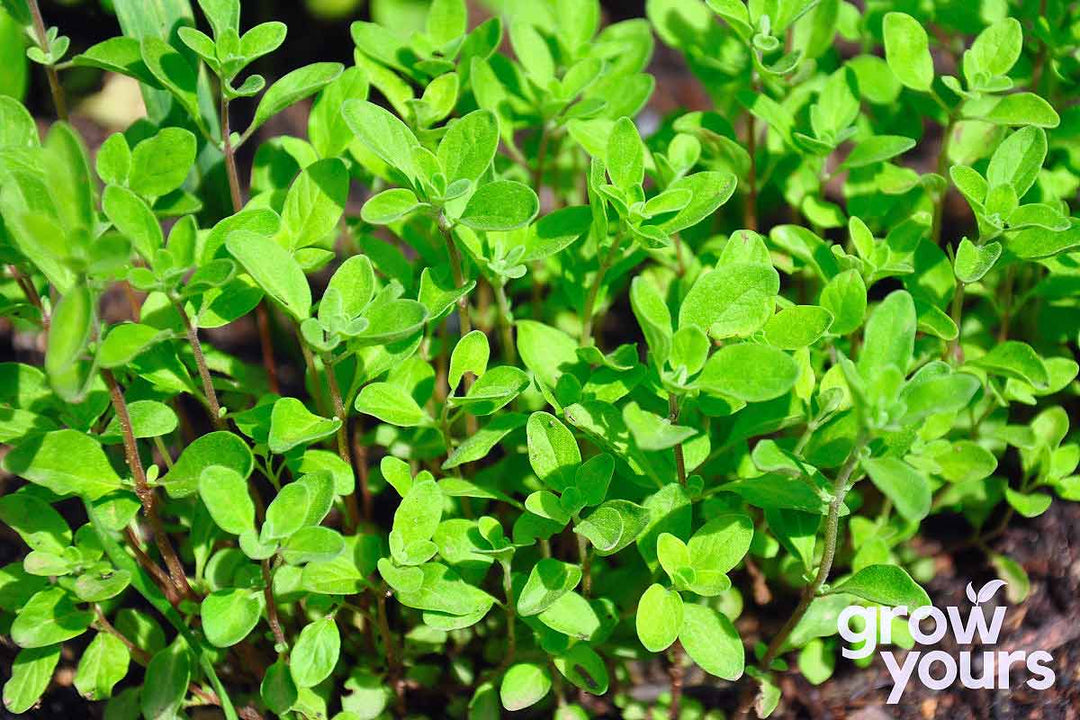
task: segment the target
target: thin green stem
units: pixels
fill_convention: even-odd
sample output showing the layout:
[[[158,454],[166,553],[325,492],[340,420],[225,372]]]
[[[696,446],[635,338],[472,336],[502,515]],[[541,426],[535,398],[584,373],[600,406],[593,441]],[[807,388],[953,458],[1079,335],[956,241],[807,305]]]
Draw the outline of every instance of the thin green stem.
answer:
[[[465,281],[461,257],[452,235],[452,225],[444,216],[440,215],[437,222],[445,241],[450,261],[452,274],[456,289],[461,290],[465,285]],[[461,337],[472,331],[468,297],[466,293],[458,301]]]
[[[685,486],[687,482],[687,475],[683,445],[681,442],[675,445],[674,450],[674,454],[676,465],[677,475],[680,485]],[[679,406],[677,396],[673,393],[669,393],[669,419],[672,424],[678,422],[679,412]]]
[[[946,174],[948,169],[948,154],[955,121],[948,108],[941,103],[949,114],[937,160],[936,169],[937,174],[945,180],[946,186],[935,200],[932,227],[932,242],[936,245],[940,245],[945,200],[948,195],[948,178]],[[934,97],[941,102],[935,93]]]
[[[580,342],[580,347],[587,347],[592,343],[593,325],[593,317],[597,300],[606,274],[615,260],[622,244],[622,233],[616,236],[609,249],[602,259],[595,278],[588,291],[583,317],[583,327]]]
[[[952,302],[951,311],[951,318],[957,329],[957,336],[947,344],[945,355],[946,359],[954,359],[958,362],[962,362],[962,348],[961,344],[962,334],[962,311],[966,285],[962,281],[958,281]]]
[[[592,584],[591,567],[591,561],[592,559],[589,542],[585,536],[575,533],[577,538],[578,553],[582,571],[582,595],[587,598],[590,596]]]
[[[513,332],[513,325],[514,321],[505,289],[505,285],[501,283],[492,283],[498,306],[498,325],[500,333],[500,340],[503,352],[503,357],[508,365],[517,365],[517,355]]]
[[[59,119],[65,122],[69,120],[68,110],[63,90],[55,66],[48,64],[45,68],[55,108]],[[26,0],[31,13],[33,26],[39,48],[44,52],[49,52],[47,29],[37,0]]]
[[[402,717],[405,712],[405,704],[404,685],[401,679],[400,657],[395,647],[394,639],[389,626],[386,601],[388,593],[385,583],[373,590],[376,596],[377,610],[377,623],[383,646],[383,651],[387,659],[388,677],[389,683],[395,694],[397,714]]]
[[[335,415],[340,422],[337,432],[337,441],[339,456],[352,470],[354,477],[359,484],[364,504],[364,518],[370,522],[373,516],[373,510],[370,490],[367,485],[366,475],[358,472],[352,456],[348,430],[348,414],[334,370],[334,363],[331,355],[328,351],[321,356],[327,379]],[[359,511],[354,493],[350,493],[346,498],[350,524],[355,529],[359,524]]]
[[[513,594],[510,561],[504,561],[502,565],[503,575],[503,586],[505,597],[505,608],[507,628],[507,640],[506,653],[502,663],[503,667],[508,667],[513,662],[516,652],[516,603]]]
[[[858,464],[860,455],[867,442],[866,436],[862,435],[857,440],[848,458],[836,477],[832,489],[833,495],[826,520],[823,555],[813,582],[805,586],[799,603],[792,615],[769,644],[761,664],[762,670],[769,671],[774,660],[778,657],[791,633],[801,620],[827,580],[835,558],[840,513],[848,488],[848,484]]]

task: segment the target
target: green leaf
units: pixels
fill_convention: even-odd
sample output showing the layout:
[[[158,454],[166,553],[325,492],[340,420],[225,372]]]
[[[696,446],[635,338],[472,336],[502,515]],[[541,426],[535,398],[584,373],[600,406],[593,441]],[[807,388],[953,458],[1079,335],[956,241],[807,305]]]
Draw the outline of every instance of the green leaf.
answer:
[[[557,418],[545,412],[536,412],[530,416],[527,425],[528,449],[529,462],[536,475],[546,485],[559,493],[574,485],[574,475],[581,462],[581,456],[577,443],[569,429]]]
[[[345,551],[345,542],[341,534],[330,528],[319,526],[310,526],[302,528],[290,536],[282,548],[282,556],[286,563],[293,565],[300,565],[313,562],[331,562]]]
[[[528,578],[517,599],[517,610],[521,616],[526,617],[539,614],[548,608],[561,597],[575,588],[582,578],[582,571],[578,566],[562,562],[552,558],[541,558],[531,569]]]
[[[99,632],[83,652],[79,662],[74,684],[81,695],[91,701],[97,701],[111,698],[113,687],[127,675],[130,659],[130,653],[122,641],[113,635],[105,632]]]
[[[163,88],[167,89],[197,125],[203,122],[198,99],[198,79],[196,71],[186,58],[161,38],[151,35],[141,38],[140,52],[144,65]]]
[[[520,19],[511,23],[510,30],[510,42],[515,54],[528,76],[538,87],[545,88],[555,75],[555,63],[547,43],[532,23],[524,19]]]
[[[77,286],[61,298],[54,311],[48,336],[44,367],[53,388],[63,399],[70,401],[80,401],[84,395],[86,382],[80,360],[90,340],[96,316],[93,297],[87,288]]]
[[[685,176],[675,181],[667,188],[668,192],[687,190],[692,194],[691,201],[671,218],[663,219],[657,224],[649,223],[649,226],[654,227],[666,235],[671,235],[696,225],[709,217],[732,196],[737,186],[737,180],[734,174],[729,172],[705,171]]]
[[[586,518],[575,524],[574,531],[586,537],[592,544],[599,555],[606,556],[614,554],[634,541],[646,528],[650,520],[650,513],[648,509],[626,500],[611,500],[602,504]]]
[[[1051,496],[1043,493],[1033,493],[1027,494],[1018,492],[1010,488],[1005,488],[1005,497],[1009,505],[1025,518],[1033,518],[1042,514],[1050,507],[1052,500]]]
[[[260,686],[260,694],[268,709],[279,715],[285,715],[298,701],[298,690],[292,678],[288,663],[283,659],[279,659],[267,670]]]
[[[164,237],[156,217],[148,204],[128,189],[113,185],[106,188],[103,198],[103,209],[106,215],[119,232],[129,239],[137,251],[147,260],[152,260],[155,254],[164,244]]]
[[[761,327],[773,314],[775,297],[779,291],[779,275],[773,267],[755,264],[735,263],[722,266],[699,276],[683,301],[679,314],[679,326],[696,325],[715,339],[749,335]]]
[[[335,434],[341,425],[341,420],[337,418],[324,418],[310,412],[300,400],[290,397],[284,397],[275,402],[271,417],[270,430],[268,440],[270,451],[279,454],[284,454],[296,447],[312,443]]]
[[[911,295],[907,291],[898,290],[889,294],[872,312],[864,330],[864,343],[857,364],[858,369],[863,378],[870,381],[884,368],[892,367],[905,374],[913,356],[917,319],[914,303]]]
[[[934,77],[933,61],[929,49],[928,37],[921,24],[909,15],[901,12],[889,12],[884,16],[883,27],[886,60],[893,72],[904,86],[914,90],[925,92],[930,90]]]
[[[43,486],[60,496],[75,494],[90,500],[95,500],[122,486],[121,480],[108,461],[100,445],[92,438],[75,430],[65,429],[30,438],[9,452],[3,459],[3,466],[6,471]]]
[[[689,588],[700,595],[714,596],[731,586],[725,575],[743,559],[750,547],[754,534],[753,524],[749,517],[741,513],[725,513],[711,519],[692,536],[687,544],[691,567],[694,571],[694,581]]]
[[[973,375],[965,373],[924,377],[919,373],[901,390],[900,399],[905,404],[905,414],[899,419],[902,424],[911,424],[933,414],[955,412],[966,407],[981,386],[979,379]]]
[[[97,359],[99,366],[106,368],[113,368],[125,366],[155,343],[167,338],[168,334],[155,327],[137,323],[122,323],[111,328],[98,348]]]
[[[375,225],[386,225],[394,222],[410,214],[424,205],[411,190],[400,188],[394,188],[378,193],[367,200],[361,210],[361,217],[365,222]]]
[[[294,680],[297,688],[313,688],[328,677],[333,672],[341,650],[341,638],[333,616],[328,616],[309,624],[302,629],[291,654],[289,654],[289,666],[292,670]]]
[[[1014,18],[1009,17],[997,21],[980,32],[969,49],[963,53],[963,71],[969,87],[979,87],[978,79],[981,73],[992,78],[1006,75],[1019,58],[1023,44],[1022,28],[1020,22]]]
[[[202,474],[206,468],[217,465],[233,470],[244,480],[248,478],[254,466],[254,461],[250,448],[240,436],[224,431],[216,431],[200,437],[185,448],[169,473],[162,478],[161,482],[172,497],[185,497],[198,491]]]
[[[93,612],[77,608],[70,593],[58,586],[54,586],[37,593],[23,606],[19,609],[10,629],[11,640],[17,645],[24,648],[39,648],[62,642],[81,635],[89,626],[93,619]]]
[[[781,350],[769,346],[744,343],[736,345],[726,345],[711,356],[695,384],[703,390],[739,399],[748,402],[762,402],[782,396],[794,386],[799,374],[798,366],[792,358]]]
[[[339,63],[322,62],[311,64],[292,71],[273,84],[265,93],[260,101],[251,124],[245,132],[245,136],[249,136],[260,126],[283,110],[297,102],[316,93],[339,76],[345,68]]]
[[[569,649],[566,653],[555,658],[553,662],[560,673],[579,688],[594,695],[604,695],[609,687],[609,679],[607,667],[602,657],[586,643],[577,643]]]
[[[1060,123],[1060,117],[1053,107],[1043,98],[1033,93],[1022,92],[1004,96],[987,112],[980,118],[995,124],[1012,126],[1021,125],[1035,126],[1039,128],[1056,128]]]
[[[846,169],[852,169],[883,162],[900,155],[915,147],[916,141],[904,136],[881,135],[867,138],[856,145],[849,154],[840,167]]]
[[[745,658],[742,642],[737,632],[727,617],[704,605],[686,604],[683,609],[683,621],[679,633],[679,640],[688,656],[707,673],[731,681],[738,679],[743,673]]]
[[[464,397],[453,397],[449,401],[452,406],[464,407],[470,414],[479,416],[492,414],[516,398],[529,384],[528,374],[516,367],[510,366],[498,366],[487,371],[472,385]]]
[[[199,7],[203,12],[211,26],[216,38],[220,38],[229,30],[239,32],[240,14],[240,0],[198,0]]]
[[[402,500],[395,513],[393,525],[394,531],[405,547],[420,542],[428,541],[433,537],[440,522],[444,500],[443,495],[437,484],[430,481],[414,483]]]
[[[892,607],[905,606],[910,610],[931,604],[929,596],[910,576],[903,568],[893,565],[871,565],[860,570],[846,580],[832,588],[831,592],[840,592],[856,596],[874,603]]]
[[[214,521],[220,528],[231,534],[238,536],[255,528],[255,510],[246,479],[231,468],[218,465],[210,465],[203,470],[199,479],[199,495]]]
[[[290,253],[270,238],[247,231],[238,231],[231,234],[225,243],[228,250],[267,294],[279,303],[300,322],[310,316],[311,302],[311,291],[303,271]]]
[[[526,225],[535,218],[539,210],[539,201],[535,193],[531,188],[518,182],[506,180],[496,180],[479,187],[469,200],[459,220],[462,224],[479,231],[509,231]]]
[[[216,591],[205,597],[201,604],[200,613],[206,638],[214,646],[223,648],[232,646],[244,640],[257,625],[263,608],[262,593],[257,590],[236,588]]]
[[[527,421],[527,415],[517,413],[499,414],[476,433],[468,437],[453,450],[442,465],[442,469],[448,470],[470,462],[474,462],[483,458],[510,433],[525,425]]]
[[[623,420],[633,436],[635,444],[642,450],[655,451],[670,449],[696,435],[698,431],[693,428],[675,425],[671,422],[669,418],[660,416],[640,408],[636,402],[631,402],[623,407]]]
[[[938,466],[937,474],[949,481],[960,483],[978,481],[990,476],[997,467],[997,460],[990,451],[971,441],[958,441],[942,452],[934,455],[934,461]]]
[[[288,238],[293,249],[310,246],[336,232],[338,224],[343,215],[349,191],[349,175],[345,164],[339,159],[331,158],[314,163],[305,168],[289,189],[282,212],[282,231]]]
[[[140,703],[143,716],[149,720],[164,720],[174,717],[179,710],[186,694],[191,676],[190,653],[182,639],[177,639],[171,645],[155,654],[147,666],[140,695]]]
[[[30,710],[44,693],[53,677],[53,673],[60,658],[61,646],[57,644],[44,647],[22,650],[16,655],[11,667],[10,677],[3,687],[3,702],[6,709],[15,714],[21,714]]]
[[[985,355],[969,362],[970,364],[983,369],[992,374],[1021,380],[1037,388],[1046,388],[1049,383],[1049,374],[1043,361],[1030,345],[1017,341],[1006,341],[994,345]]]
[[[339,77],[323,88],[313,105],[308,124],[308,135],[313,146],[322,158],[336,157],[345,152],[354,139],[353,134],[346,123],[342,110],[343,103],[349,100],[363,100],[367,98],[369,90],[369,79],[363,68],[355,66],[345,69]]]
[[[478,377],[483,376],[487,369],[490,353],[490,349],[486,334],[475,329],[461,338],[456,345],[451,355],[448,378],[449,385],[452,390],[456,389],[465,373],[470,372]]]
[[[630,290],[631,307],[656,363],[661,366],[666,362],[670,353],[672,341],[671,315],[662,295],[655,285],[646,278],[639,276],[633,279]]]
[[[644,592],[639,600],[635,618],[637,635],[643,646],[650,652],[661,652],[667,649],[677,638],[683,622],[683,603],[679,594],[654,583]]]
[[[961,241],[957,248],[954,263],[954,271],[957,279],[967,284],[978,282],[991,270],[1001,255],[1002,251],[1002,245],[995,241],[980,246],[973,243],[965,237]]]
[[[59,555],[63,553],[65,548],[72,544],[72,535],[67,523],[53,507],[33,494],[24,491],[6,495],[0,498],[0,521],[16,532],[33,551],[41,551]]]
[[[371,415],[385,422],[402,427],[416,427],[427,423],[430,419],[403,386],[385,382],[367,384],[357,396],[355,406],[358,412]]]
[[[433,43],[437,46],[445,45],[459,38],[465,34],[467,29],[467,9],[464,0],[433,0],[426,19],[426,30]]]
[[[312,498],[312,494],[307,485],[298,481],[283,486],[266,510],[266,517],[259,536],[260,544],[289,537],[304,525]]]
[[[500,687],[499,693],[503,708],[511,712],[521,710],[532,706],[544,698],[551,689],[551,680],[548,670],[542,665],[531,663],[518,663],[510,667],[503,677]]]
[[[882,457],[862,459],[862,465],[869,475],[871,480],[883,494],[891,500],[901,516],[912,523],[918,523],[929,514],[931,507],[931,492],[928,479],[921,473],[897,457]]]
[[[823,307],[807,305],[796,305],[782,310],[771,318],[764,326],[765,339],[768,343],[784,350],[794,350],[812,345],[829,330],[833,322],[833,314]]]
[[[137,144],[131,154],[130,174],[127,175],[129,186],[145,197],[162,197],[177,189],[183,184],[195,162],[197,148],[196,137],[189,131],[179,128],[164,128],[156,135]]]
[[[605,163],[613,184],[625,192],[642,184],[644,177],[644,148],[634,122],[629,117],[621,117],[613,126],[607,145]]]
[[[1022,127],[1007,137],[995,150],[986,169],[986,182],[991,187],[1009,185],[1015,190],[1017,199],[1022,198],[1033,185],[1041,169],[1048,150],[1046,134],[1043,129],[1036,127]],[[978,200],[982,202],[981,196]]]
[[[131,150],[126,139],[122,133],[113,133],[99,148],[95,159],[97,173],[105,184],[126,185],[131,167]]]
[[[487,110],[476,110],[451,123],[438,146],[437,156],[448,184],[464,179],[476,183],[491,164],[497,150],[499,139],[499,127],[497,117]]]
[[[365,100],[347,100],[343,106],[342,110],[346,123],[358,139],[388,165],[396,168],[411,179],[417,175],[413,165],[413,150],[420,146],[414,134],[404,123],[386,109]]]

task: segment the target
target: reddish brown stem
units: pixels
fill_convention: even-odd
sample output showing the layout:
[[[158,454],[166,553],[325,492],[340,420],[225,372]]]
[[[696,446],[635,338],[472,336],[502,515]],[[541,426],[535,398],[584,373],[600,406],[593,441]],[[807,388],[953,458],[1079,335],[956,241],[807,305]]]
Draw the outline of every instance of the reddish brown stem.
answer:
[[[200,377],[212,422],[217,430],[226,430],[226,424],[221,412],[221,408],[212,380],[197,331],[181,302],[174,302],[174,306],[184,325],[188,340],[194,356]]]
[[[188,583],[185,571],[165,531],[157,510],[156,500],[153,490],[149,485],[138,451],[127,406],[122,392],[111,370],[102,370],[102,376],[109,390],[114,410],[121,426],[125,449],[126,460],[135,482],[135,491],[143,507],[144,512],[153,534],[155,543],[168,569],[171,582],[181,597],[193,597],[194,593]]]
[[[58,118],[66,123],[69,118],[66,102],[56,69],[52,64],[45,67],[52,96]],[[26,0],[31,13],[33,26],[39,47],[44,53],[49,51],[47,31],[37,0]]]
[[[278,652],[284,652],[287,647],[287,642],[281,626],[277,607],[273,592],[273,579],[269,559],[263,559],[261,565],[264,584],[264,595],[267,607],[267,618],[274,636]]]

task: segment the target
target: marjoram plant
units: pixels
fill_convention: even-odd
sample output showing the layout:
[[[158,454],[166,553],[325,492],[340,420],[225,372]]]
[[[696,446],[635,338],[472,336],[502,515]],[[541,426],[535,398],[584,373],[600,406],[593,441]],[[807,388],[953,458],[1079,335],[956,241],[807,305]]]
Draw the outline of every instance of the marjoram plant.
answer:
[[[286,40],[284,23],[247,24],[239,0],[198,0],[198,24],[187,1],[112,0],[124,33],[68,57],[69,39],[45,25],[36,0],[2,0],[50,83],[59,119],[42,132],[21,102],[0,96],[0,249],[5,267],[0,312],[15,331],[37,338],[39,364],[0,363],[0,439],[6,446],[0,520],[21,538],[20,559],[0,568],[0,627],[19,650],[2,694],[7,711],[31,712],[61,666],[71,667],[75,689],[111,718],[177,718],[206,708],[232,718],[496,717],[531,707],[533,716],[709,717],[776,710],[790,659],[811,683],[827,681],[837,664],[836,614],[850,604],[923,606],[934,561],[908,544],[930,514],[953,513],[1019,602],[1027,590],[1023,568],[990,544],[1016,516],[1037,517],[1058,498],[1080,500],[1079,454],[1061,398],[1076,395],[1080,229],[1070,210],[1079,186],[1076,5],[1058,0],[983,4],[907,3],[817,0],[648,0],[648,17],[602,26],[599,0],[506,0],[488,20],[469,19],[465,0],[433,0],[420,31],[354,22],[355,62],[307,64],[272,82],[244,70]],[[67,119],[62,73],[88,67],[135,78],[148,115],[91,151]],[[645,138],[635,120],[653,94],[654,37],[684,56],[715,109],[662,115]],[[695,666],[714,682],[738,683],[740,704],[709,710],[682,695],[683,675]],[[784,621],[739,634],[738,619],[753,588],[763,588]],[[648,663],[669,673],[671,689],[652,710],[628,692]],[[268,135],[266,122],[311,98],[306,137]],[[214,346],[249,327],[258,347],[238,355]],[[119,322],[105,320],[103,297],[128,299]],[[241,174],[236,152],[255,143],[251,173]],[[233,131],[237,105],[251,122]]]

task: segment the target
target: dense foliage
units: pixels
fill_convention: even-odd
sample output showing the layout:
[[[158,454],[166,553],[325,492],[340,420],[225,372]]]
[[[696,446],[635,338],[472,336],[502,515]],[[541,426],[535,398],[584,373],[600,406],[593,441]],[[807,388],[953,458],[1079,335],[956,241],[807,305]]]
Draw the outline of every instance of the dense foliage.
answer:
[[[631,669],[657,656],[672,680],[658,712],[699,718],[701,706],[680,697],[685,667],[743,685],[743,711],[774,712],[789,660],[813,683],[826,682],[837,664],[836,614],[850,603],[922,606],[933,562],[907,544],[930,514],[953,513],[1019,602],[1027,590],[1023,569],[988,544],[1013,518],[1044,513],[1054,497],[1080,499],[1079,455],[1062,402],[1076,394],[1080,230],[1068,204],[1078,192],[1075,8],[1061,1],[903,4],[916,18],[882,2],[650,0],[647,18],[602,26],[597,0],[503,1],[501,16],[470,24],[464,0],[432,0],[424,30],[405,36],[370,22],[354,22],[355,64],[308,64],[271,83],[244,68],[284,42],[283,23],[245,23],[238,0],[198,0],[207,33],[196,29],[187,1],[112,0],[125,33],[72,56],[66,36],[44,24],[35,0],[2,0],[50,82],[60,119],[43,134],[19,101],[0,96],[0,252],[7,267],[0,313],[44,348],[41,364],[0,363],[0,433],[11,490],[0,499],[0,517],[28,546],[21,559],[0,569],[2,629],[20,649],[2,694],[8,711],[26,713],[47,689],[65,646],[76,649],[75,688],[112,718],[169,718],[198,706],[219,706],[226,717],[367,718],[408,713],[485,719],[518,709],[570,719],[605,710],[642,718],[651,710],[627,694]],[[67,119],[60,76],[72,66],[122,73],[141,83],[148,116],[90,151]],[[716,110],[668,114],[645,137],[634,120],[652,95],[654,38],[682,53]],[[735,629],[751,586],[764,586],[790,619],[756,642]],[[269,135],[268,120],[312,97],[306,138]],[[240,176],[236,150],[258,142],[250,177]],[[105,320],[104,298],[126,302],[120,321]],[[253,119],[237,133],[229,127],[234,102]],[[213,345],[259,335],[236,356]]]

